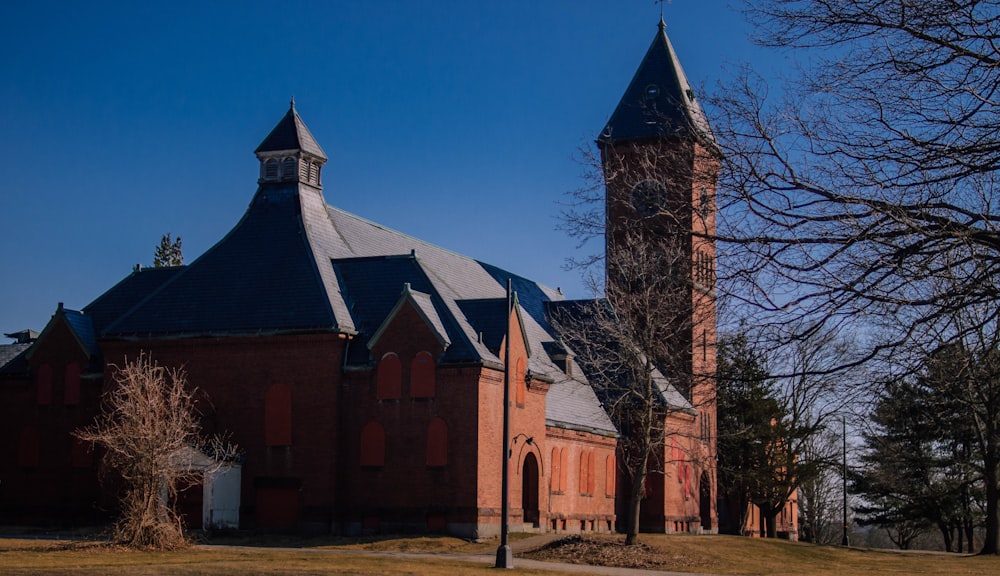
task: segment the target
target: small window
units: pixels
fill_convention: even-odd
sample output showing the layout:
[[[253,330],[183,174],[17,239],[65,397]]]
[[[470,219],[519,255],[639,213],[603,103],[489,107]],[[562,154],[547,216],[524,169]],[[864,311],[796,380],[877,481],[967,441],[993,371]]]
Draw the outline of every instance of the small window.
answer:
[[[615,496],[616,474],[616,463],[614,455],[608,455],[606,458],[606,468],[605,491],[606,496],[611,497]]]
[[[319,184],[320,163],[314,161],[309,163],[309,181],[314,184]]]
[[[560,450],[560,490],[564,491],[568,490],[568,474],[569,470],[568,459],[568,450],[564,448]]]
[[[50,405],[52,402],[53,391],[52,376],[52,370],[50,364],[43,364],[39,366],[36,376],[37,398],[37,404],[42,405]]]
[[[593,449],[587,456],[587,494],[594,495],[594,488],[597,484],[597,456],[595,455]]]
[[[551,463],[550,467],[551,473],[551,492],[559,492],[563,489],[560,484],[560,473],[561,469],[560,462],[560,448],[553,448],[551,458]]]
[[[447,465],[448,455],[448,430],[447,425],[441,418],[435,417],[430,422],[427,429],[427,450],[426,463],[428,467],[442,467]]]
[[[282,162],[282,180],[293,180],[297,178],[296,169],[297,167],[295,158],[291,157],[285,157]]]
[[[435,364],[433,358],[430,353],[424,351],[417,353],[411,363],[410,376],[410,396],[413,398],[433,398],[435,395]]]
[[[76,405],[80,403],[80,365],[74,362],[67,365],[65,371],[64,403],[67,405]]]
[[[265,160],[264,167],[264,180],[278,180],[278,168],[279,164],[277,159],[271,159]]]
[[[380,467],[384,466],[385,458],[385,432],[383,426],[377,422],[371,421],[362,429],[361,436],[360,466],[364,467]]]
[[[376,398],[380,400],[393,399],[397,399],[401,398],[401,392],[402,372],[400,358],[394,353],[387,353],[382,358],[378,364],[376,377]]]
[[[292,397],[290,387],[286,384],[274,384],[269,387],[265,394],[265,446],[288,446],[292,444]]]

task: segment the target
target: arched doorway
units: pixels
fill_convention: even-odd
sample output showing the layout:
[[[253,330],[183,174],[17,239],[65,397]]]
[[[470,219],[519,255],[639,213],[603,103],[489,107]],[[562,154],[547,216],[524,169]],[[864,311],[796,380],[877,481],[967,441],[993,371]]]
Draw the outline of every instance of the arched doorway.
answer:
[[[713,530],[711,513],[712,511],[712,502],[711,487],[707,472],[701,474],[699,485],[699,512],[701,520],[701,527],[703,531],[709,531]]]
[[[526,524],[530,523],[535,527],[539,527],[539,470],[537,460],[533,453],[529,452],[525,457],[522,470],[522,506],[524,522]]]

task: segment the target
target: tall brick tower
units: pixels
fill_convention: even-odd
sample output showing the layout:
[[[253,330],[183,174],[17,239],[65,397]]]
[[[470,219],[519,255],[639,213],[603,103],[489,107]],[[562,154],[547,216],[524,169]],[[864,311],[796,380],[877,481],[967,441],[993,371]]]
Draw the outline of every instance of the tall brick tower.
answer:
[[[640,301],[638,307],[654,302],[659,312],[648,316],[651,328],[666,345],[654,354],[658,366],[671,383],[687,397],[698,415],[691,446],[698,463],[702,526],[711,530],[715,495],[715,400],[716,340],[715,276],[715,194],[719,162],[718,147],[666,33],[662,18],[655,36],[624,95],[598,139],[606,186],[606,291],[611,297],[617,292]],[[658,299],[648,300],[646,293],[655,293]]]

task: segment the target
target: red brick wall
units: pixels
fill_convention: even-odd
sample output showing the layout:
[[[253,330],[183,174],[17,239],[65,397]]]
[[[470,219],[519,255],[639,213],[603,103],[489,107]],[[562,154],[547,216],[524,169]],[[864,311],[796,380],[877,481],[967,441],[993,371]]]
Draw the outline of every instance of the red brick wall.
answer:
[[[476,366],[435,366],[433,396],[426,397],[427,386],[413,395],[412,378],[413,358],[426,351],[436,363],[444,351],[435,334],[408,302],[400,309],[370,352],[371,366],[351,368],[344,378],[341,445],[344,457],[338,496],[344,531],[372,530],[389,531],[457,530],[476,521],[476,412],[474,408],[481,368]],[[379,467],[362,467],[360,459],[360,430],[371,421],[378,421],[385,429],[385,463]],[[401,393],[399,398],[379,399],[376,394],[376,361],[389,353],[398,355],[401,367]],[[448,442],[445,466],[429,466],[427,458],[428,426],[439,419],[446,425]]]
[[[199,389],[199,404],[206,433],[228,433],[244,454],[241,523],[246,526],[268,527],[268,517],[256,522],[257,488],[286,490],[297,487],[299,511],[296,516],[303,524],[329,527],[335,505],[339,400],[343,352],[346,340],[338,334],[179,339],[132,342],[110,341],[102,343],[108,364],[118,364],[146,350],[159,365],[184,368],[189,384]],[[265,440],[265,400],[268,388],[275,384],[288,385],[291,395],[291,445],[267,446]],[[281,501],[286,505],[290,499],[286,494]]]
[[[670,420],[688,463],[675,469],[669,461],[678,459],[666,453],[664,470],[654,472],[655,491],[643,504],[643,521],[648,528],[659,530],[661,525],[670,530],[684,522],[684,529],[698,530],[704,524],[706,531],[717,530],[715,454],[715,422],[716,316],[714,286],[715,270],[715,193],[719,164],[710,151],[698,142],[665,139],[623,143],[601,147],[602,158],[607,168],[607,220],[609,243],[609,267],[614,267],[613,244],[626,228],[637,225],[636,214],[631,205],[631,189],[641,180],[652,179],[665,183],[669,198],[664,215],[640,221],[650,235],[663,234],[680,229],[690,229],[691,280],[690,307],[679,313],[691,316],[682,334],[678,334],[676,345],[689,351],[691,383],[689,398],[697,414],[696,420],[689,421],[681,415]],[[688,498],[675,479],[683,467],[690,475],[705,479],[705,488],[695,490],[695,496]],[[699,507],[702,490],[709,494],[705,508]]]
[[[78,524],[102,521],[108,516],[101,513],[96,464],[96,459],[81,453],[80,442],[71,437],[73,431],[91,424],[100,402],[100,376],[88,373],[89,358],[62,317],[57,313],[35,346],[30,360],[31,374],[26,378],[0,380],[0,429],[5,455],[0,461],[0,523]],[[65,403],[67,367],[70,363],[78,365],[81,370],[78,402]],[[42,365],[48,365],[51,376],[51,393],[47,404],[39,405],[35,377]]]
[[[616,439],[585,432],[548,427],[544,451],[549,471],[558,468],[565,481],[553,481],[551,476],[545,490],[549,491],[548,529],[567,532],[590,531],[606,532],[615,527],[615,502],[617,493],[616,468],[612,468],[609,479],[608,464],[616,465]],[[587,455],[588,467],[592,455],[593,465],[590,469],[590,483],[581,481],[581,455]],[[566,467],[553,465],[553,449],[559,449]]]

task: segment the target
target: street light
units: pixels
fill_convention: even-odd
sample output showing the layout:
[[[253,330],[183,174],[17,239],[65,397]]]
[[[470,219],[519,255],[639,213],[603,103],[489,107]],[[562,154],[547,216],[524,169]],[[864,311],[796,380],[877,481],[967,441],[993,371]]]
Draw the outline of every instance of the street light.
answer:
[[[510,410],[510,387],[511,373],[510,369],[511,359],[511,333],[510,326],[512,311],[512,281],[508,277],[506,289],[507,311],[506,317],[507,331],[505,342],[503,390],[503,436],[501,498],[501,541],[496,553],[496,560],[495,567],[510,569],[514,568],[512,551],[508,541],[509,489],[509,458],[510,446],[509,442]]]

